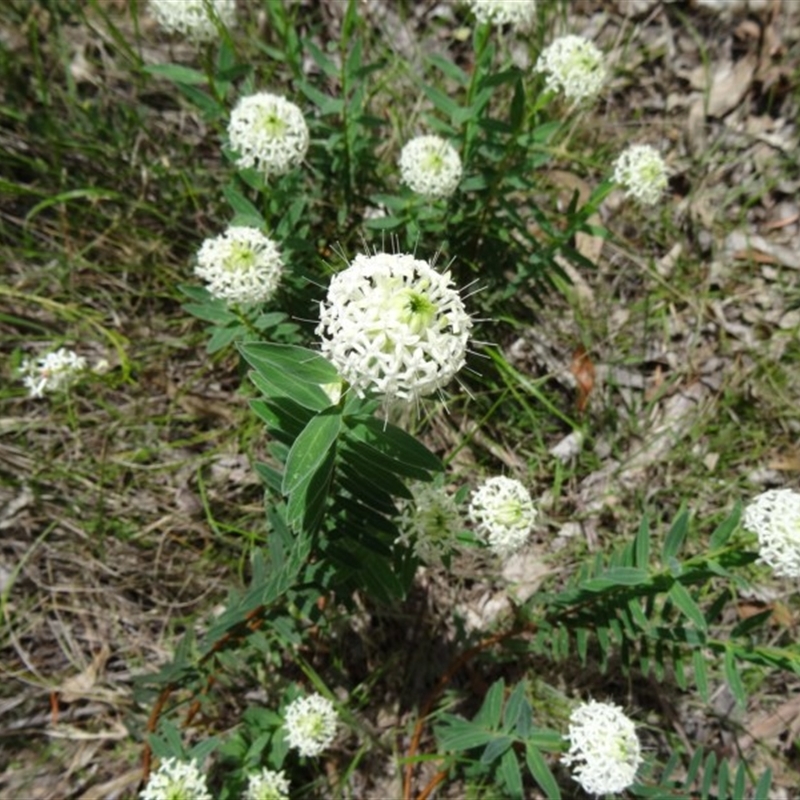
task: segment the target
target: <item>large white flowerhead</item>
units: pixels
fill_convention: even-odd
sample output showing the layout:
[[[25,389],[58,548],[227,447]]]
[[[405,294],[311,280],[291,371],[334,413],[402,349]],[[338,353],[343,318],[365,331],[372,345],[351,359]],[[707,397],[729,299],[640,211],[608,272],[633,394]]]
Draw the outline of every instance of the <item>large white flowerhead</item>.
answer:
[[[571,714],[568,737],[571,746],[563,760],[566,765],[573,765],[573,776],[587,793],[598,795],[621,792],[633,783],[641,761],[640,745],[633,722],[616,705],[591,701],[574,710]]]
[[[462,168],[460,156],[453,146],[440,137],[433,135],[415,137],[403,147],[399,160],[399,165],[402,179],[414,192],[430,198],[443,198],[451,196],[455,191],[461,178]]]
[[[402,504],[399,522],[400,535],[397,540],[401,544],[413,547],[415,555],[427,564],[441,563],[443,558],[451,554],[458,547],[458,536],[463,526],[462,517],[454,496],[443,487],[432,483],[414,482],[409,488],[413,496],[413,501],[407,500]]]
[[[236,164],[242,168],[254,168],[266,176],[279,176],[287,173],[302,162],[309,145],[309,131],[300,108],[283,97],[264,92],[241,98],[232,111],[228,127],[230,145],[236,153]]]
[[[478,534],[482,536],[491,550],[502,558],[508,557],[517,551],[526,543],[537,516],[537,512],[527,489],[517,480],[502,476],[488,478],[473,494],[469,508],[469,517],[476,525]]]
[[[298,698],[287,707],[285,717],[285,726],[289,748],[296,748],[301,756],[316,756],[329,746],[335,737],[337,724],[337,714],[331,701],[316,693],[309,696]]]
[[[536,12],[536,0],[466,0],[476,19],[482,23],[489,23],[500,26],[506,24],[520,30],[529,30],[535,20]]]
[[[759,495],[746,507],[743,518],[743,527],[758,535],[760,560],[770,566],[777,577],[800,578],[800,493],[787,489],[768,490]]]
[[[207,788],[205,777],[194,762],[182,762],[175,758],[168,758],[162,762],[158,770],[151,775],[147,785],[140,794],[140,800],[213,800]]]
[[[542,51],[534,67],[535,71],[546,75],[546,88],[555,91],[563,91],[567,98],[577,102],[596,96],[601,89],[606,78],[606,69],[603,63],[603,53],[589,40],[576,35],[566,35],[557,39]]]
[[[248,780],[248,787],[243,796],[243,800],[288,800],[290,784],[283,771],[277,772],[264,768],[260,772],[249,775]]]
[[[35,359],[25,359],[20,367],[20,374],[31,398],[41,398],[46,393],[64,390],[75,383],[87,366],[85,358],[66,348],[62,348]]]
[[[215,18],[226,27],[230,28],[234,26],[236,19],[236,0],[150,0],[150,9],[157,22],[167,33],[181,35],[198,43],[212,41],[219,36]]]
[[[360,397],[369,391],[394,399],[413,402],[444,387],[463,365],[472,323],[448,272],[440,274],[427,262],[406,254],[376,253],[372,255],[357,255],[349,266],[331,279],[326,300],[320,304],[320,322],[315,332],[321,337],[321,351],[337,368],[340,374]]]
[[[283,263],[276,244],[254,227],[231,226],[221,235],[204,241],[198,253],[195,274],[206,281],[211,294],[230,303],[246,304],[264,302],[274,294],[281,278]]]
[[[654,205],[661,197],[668,184],[668,171],[665,163],[658,151],[650,145],[632,145],[620,154],[615,163],[613,177],[614,181],[624,186],[628,195],[647,205]]]

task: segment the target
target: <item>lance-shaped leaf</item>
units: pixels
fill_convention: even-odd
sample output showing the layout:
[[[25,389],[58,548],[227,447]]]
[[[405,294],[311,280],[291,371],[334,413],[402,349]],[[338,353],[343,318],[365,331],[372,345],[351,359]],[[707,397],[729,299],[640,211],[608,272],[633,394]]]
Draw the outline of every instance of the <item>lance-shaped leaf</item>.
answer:
[[[342,418],[336,409],[331,408],[312,418],[297,438],[289,451],[284,472],[282,490],[283,494],[288,496],[304,482],[308,481],[323,463],[334,446],[341,429]]]
[[[239,348],[242,355],[255,370],[274,383],[284,386],[286,396],[292,397],[291,390],[297,383],[314,384],[319,386],[336,383],[339,379],[336,368],[321,355],[309,349],[296,346],[260,342],[243,344]]]

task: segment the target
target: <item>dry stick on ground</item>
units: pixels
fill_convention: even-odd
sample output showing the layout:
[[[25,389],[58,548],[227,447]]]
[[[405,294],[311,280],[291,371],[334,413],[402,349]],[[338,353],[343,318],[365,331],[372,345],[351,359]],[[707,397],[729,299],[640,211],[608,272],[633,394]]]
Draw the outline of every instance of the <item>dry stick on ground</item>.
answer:
[[[524,632],[534,632],[537,626],[532,623],[527,623],[519,627],[515,626],[511,630],[492,635],[465,651],[455,659],[447,670],[441,677],[424,702],[413,733],[407,756],[407,764],[405,769],[404,782],[403,800],[411,800],[412,781],[414,766],[412,759],[416,755],[426,720],[438,698],[457,672],[477,654],[493,645]],[[425,800],[435,788],[446,777],[447,771],[440,771],[431,780],[418,796],[416,800]]]

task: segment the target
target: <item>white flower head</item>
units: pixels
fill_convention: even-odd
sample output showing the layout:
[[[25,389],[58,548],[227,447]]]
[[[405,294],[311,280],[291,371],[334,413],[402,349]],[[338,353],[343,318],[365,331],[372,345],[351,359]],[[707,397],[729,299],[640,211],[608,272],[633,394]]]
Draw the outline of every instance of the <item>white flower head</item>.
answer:
[[[407,546],[412,546],[416,556],[428,564],[439,563],[458,546],[458,536],[462,529],[462,518],[454,496],[443,487],[432,483],[414,482],[409,488],[413,496],[413,501],[405,500],[402,506],[399,522],[400,534],[397,541]]]
[[[72,351],[63,347],[55,351],[34,359],[25,359],[22,363],[19,371],[31,398],[42,398],[45,393],[65,390],[79,380],[81,374],[87,367],[86,359]]]
[[[473,494],[469,508],[469,517],[477,527],[477,531],[484,539],[491,550],[502,558],[508,557],[520,549],[527,541],[537,516],[537,512],[527,489],[517,480],[503,476],[488,478]]]
[[[158,770],[151,775],[147,785],[140,795],[140,800],[213,800],[207,788],[205,777],[194,762],[182,762],[175,758],[168,758],[162,762]]]
[[[522,31],[530,29],[535,19],[536,13],[536,0],[465,0],[479,23],[489,23],[499,26],[507,24]]]
[[[606,78],[606,69],[603,63],[603,53],[589,40],[577,35],[566,35],[557,39],[542,51],[534,67],[535,71],[546,75],[546,89],[556,91],[563,91],[567,98],[577,102],[594,97],[599,93]]]
[[[432,198],[445,198],[454,194],[462,175],[462,166],[460,156],[453,146],[441,137],[433,135],[418,136],[406,143],[401,152],[399,164],[402,179],[415,193]]]
[[[444,387],[464,364],[472,322],[448,272],[439,273],[427,262],[406,254],[376,253],[372,255],[357,255],[346,269],[332,276],[326,300],[320,303],[320,322],[315,332],[321,337],[321,351],[336,367],[359,397],[370,391],[382,395],[388,400],[398,399],[411,403]]]
[[[302,112],[298,106],[280,96],[265,92],[260,92],[240,99],[232,111],[228,126],[229,143],[237,155],[236,162],[240,168],[254,168],[267,177],[284,175],[301,163],[309,147],[309,131]]]
[[[800,493],[787,489],[768,490],[759,495],[746,507],[743,518],[743,527],[758,536],[760,561],[770,566],[777,577],[800,578]]]
[[[228,28],[234,27],[236,19],[236,0],[150,0],[150,9],[157,22],[168,34],[178,34],[198,43],[212,41],[218,37],[217,20]]]
[[[641,761],[640,743],[637,736],[634,723],[616,705],[591,701],[574,710],[571,714],[568,737],[571,746],[563,760],[566,765],[573,765],[573,776],[586,792],[598,795],[621,792],[633,783]]]
[[[668,184],[668,172],[666,164],[657,150],[649,145],[632,145],[622,152],[616,160],[613,177],[614,181],[625,187],[627,194],[645,205],[654,205],[661,197]]]
[[[256,229],[242,226],[231,226],[221,235],[204,241],[198,253],[195,274],[207,282],[211,294],[230,303],[246,304],[264,302],[274,294],[281,278],[283,263],[276,243]]]
[[[259,772],[250,774],[248,778],[248,787],[243,796],[243,800],[288,800],[288,795],[290,784],[283,771],[277,772],[264,768]]]
[[[316,693],[295,700],[286,708],[285,725],[289,747],[296,748],[301,756],[316,756],[328,747],[335,737],[337,724],[337,714],[331,701]]]

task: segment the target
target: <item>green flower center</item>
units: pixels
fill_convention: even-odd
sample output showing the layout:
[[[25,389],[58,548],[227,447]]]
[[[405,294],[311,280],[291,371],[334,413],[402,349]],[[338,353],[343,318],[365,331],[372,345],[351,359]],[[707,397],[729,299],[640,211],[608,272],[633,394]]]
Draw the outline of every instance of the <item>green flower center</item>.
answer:
[[[251,269],[254,265],[256,256],[252,249],[247,245],[240,242],[235,242],[230,245],[230,250],[223,263],[224,268],[230,272],[242,272]]]
[[[282,119],[273,111],[263,111],[258,121],[258,125],[265,134],[272,138],[283,138],[287,127],[286,122]]]
[[[416,335],[431,327],[435,320],[438,311],[437,307],[424,292],[413,289],[404,289],[399,292],[395,301],[395,305],[398,311],[399,320],[406,325]]]
[[[444,159],[441,153],[437,151],[432,151],[427,153],[423,160],[424,169],[429,172],[438,174],[442,172],[444,168]]]

